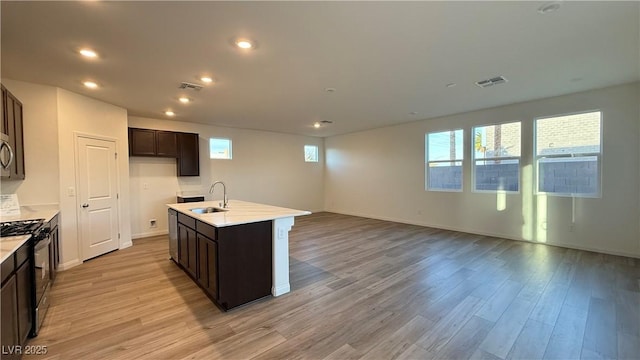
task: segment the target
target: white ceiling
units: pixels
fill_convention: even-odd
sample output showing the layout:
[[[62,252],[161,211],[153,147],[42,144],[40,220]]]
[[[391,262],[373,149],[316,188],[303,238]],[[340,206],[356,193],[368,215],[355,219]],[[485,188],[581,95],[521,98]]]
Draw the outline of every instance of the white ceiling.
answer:
[[[62,2],[1,2],[2,77],[56,86],[126,108],[130,115],[165,119],[164,110],[173,108],[176,120],[317,136],[328,136],[569,93],[640,80],[640,2],[564,2],[558,11],[542,15],[536,11],[544,2],[196,2],[174,1],[111,2],[101,1]],[[199,83],[198,74],[211,73],[218,82],[198,92],[178,90],[181,81]],[[258,48],[248,52],[233,47],[230,42],[239,35],[258,41]],[[481,90],[474,82],[502,74],[509,80],[506,84]],[[75,53],[81,46],[93,47],[102,57],[89,62]],[[102,86],[94,91],[84,88],[80,82],[88,78],[94,79]],[[194,100],[190,105],[181,105],[176,98],[184,93]],[[324,119],[335,122],[316,130],[311,124]],[[337,89],[333,94],[324,90],[329,87]],[[458,83],[449,89],[447,83]]]

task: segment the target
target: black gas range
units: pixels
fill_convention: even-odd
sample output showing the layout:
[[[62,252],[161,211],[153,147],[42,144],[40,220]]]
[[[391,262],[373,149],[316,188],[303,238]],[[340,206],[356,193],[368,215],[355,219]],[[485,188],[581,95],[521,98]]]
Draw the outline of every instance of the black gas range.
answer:
[[[32,220],[24,220],[5,222],[0,223],[0,237],[4,237],[24,235],[30,234],[38,236],[43,229],[44,225],[44,219],[34,219]]]
[[[44,219],[32,219],[28,220],[24,220],[5,222],[0,223],[0,237],[5,237],[25,235],[31,235],[32,243],[30,256],[32,260],[31,278],[33,282],[32,295],[33,326],[31,332],[31,336],[37,336],[49,307],[48,293],[55,273],[53,266],[53,253],[49,225],[44,223]]]

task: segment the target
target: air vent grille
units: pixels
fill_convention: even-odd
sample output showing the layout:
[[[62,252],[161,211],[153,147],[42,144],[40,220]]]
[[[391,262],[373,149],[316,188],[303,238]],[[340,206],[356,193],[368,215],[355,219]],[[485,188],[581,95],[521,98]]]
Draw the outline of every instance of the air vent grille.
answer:
[[[326,124],[332,124],[333,122],[334,121],[327,120],[324,120],[320,121],[321,123]]]
[[[179,89],[188,89],[196,91],[200,91],[202,88],[202,86],[200,85],[186,82],[182,82],[179,87]]]
[[[492,78],[484,80],[479,81],[475,83],[478,86],[482,88],[490,87],[491,86],[506,83],[508,80],[503,76],[497,76]]]

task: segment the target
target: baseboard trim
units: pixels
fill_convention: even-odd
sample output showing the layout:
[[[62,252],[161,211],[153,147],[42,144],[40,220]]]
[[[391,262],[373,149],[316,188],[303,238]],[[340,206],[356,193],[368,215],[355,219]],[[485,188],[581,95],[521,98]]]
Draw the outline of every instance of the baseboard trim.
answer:
[[[451,231],[460,232],[477,235],[488,236],[511,240],[566,248],[594,252],[640,259],[640,254],[636,254],[592,247],[575,245],[571,243],[555,242],[549,242],[545,243],[528,240],[511,236],[506,234],[482,232],[467,229],[455,228],[450,227],[437,224],[433,224],[411,221],[397,218],[380,216],[376,216],[369,214],[351,212],[335,210],[323,210],[327,212],[335,213],[344,215],[362,217],[379,220],[399,223],[433,228]]]
[[[60,271],[64,271],[79,265],[83,262],[78,259],[74,259],[74,260],[69,261],[58,265],[58,270]]]
[[[132,246],[134,244],[130,241],[122,243],[120,247],[119,246],[119,250],[121,250]]]
[[[154,232],[148,232],[136,234],[132,234],[131,239],[132,237],[132,240],[149,237],[164,235],[166,235],[168,234],[168,230],[164,229],[166,230],[152,231]]]

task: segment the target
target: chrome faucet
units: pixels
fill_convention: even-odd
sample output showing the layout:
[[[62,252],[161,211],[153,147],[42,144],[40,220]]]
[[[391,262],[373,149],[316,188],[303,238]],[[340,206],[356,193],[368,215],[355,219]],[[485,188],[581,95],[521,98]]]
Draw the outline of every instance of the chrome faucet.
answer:
[[[211,185],[209,193],[210,192],[212,195],[216,184],[222,184],[223,188],[223,202],[222,206],[223,208],[227,208],[228,204],[228,200],[226,190],[226,185],[221,181],[216,181]]]

